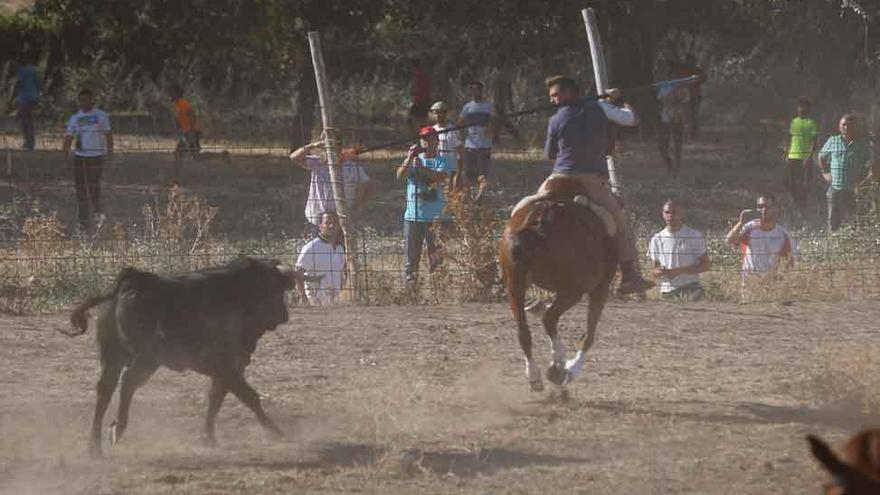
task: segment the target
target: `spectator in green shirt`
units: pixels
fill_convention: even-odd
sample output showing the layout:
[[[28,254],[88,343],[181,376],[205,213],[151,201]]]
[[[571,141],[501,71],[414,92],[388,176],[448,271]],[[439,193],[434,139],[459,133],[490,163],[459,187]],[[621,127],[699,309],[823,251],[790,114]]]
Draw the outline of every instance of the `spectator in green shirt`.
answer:
[[[820,165],[823,178],[830,184],[827,193],[829,227],[831,231],[837,230],[845,219],[855,211],[855,192],[857,187],[869,181],[872,176],[871,169],[874,160],[873,151],[867,138],[861,128],[859,119],[854,114],[845,114],[839,122],[840,134],[832,136],[826,141],[819,154]]]
[[[785,185],[795,204],[802,208],[806,202],[808,193],[812,183],[813,169],[810,164],[817,145],[818,126],[816,122],[810,115],[811,101],[805,97],[799,97],[797,105],[796,115],[792,120],[790,126],[790,141],[785,153],[787,164],[785,180]]]

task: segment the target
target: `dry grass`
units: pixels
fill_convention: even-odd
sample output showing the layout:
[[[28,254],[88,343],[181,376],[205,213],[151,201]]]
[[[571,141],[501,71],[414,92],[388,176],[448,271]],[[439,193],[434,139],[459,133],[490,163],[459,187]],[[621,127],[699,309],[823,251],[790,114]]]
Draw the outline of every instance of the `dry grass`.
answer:
[[[441,240],[441,252],[446,261],[442,267],[434,288],[441,291],[438,300],[445,301],[476,302],[498,300],[498,270],[496,252],[497,238],[503,226],[497,212],[474,201],[469,190],[465,188],[454,190],[447,188],[447,202],[446,211],[452,219],[451,231],[447,232],[435,227],[435,233]]]
[[[163,272],[198,269],[230,256],[228,248],[211,243],[211,223],[218,209],[205,205],[203,200],[186,194],[175,186],[168,193],[163,205],[144,206],[144,227],[142,231],[128,230],[119,222],[89,236],[69,238],[65,227],[54,212],[44,212],[36,202],[23,222],[20,240],[4,250],[1,276],[4,282],[0,294],[0,310],[16,314],[53,309],[70,301],[103,290],[106,283],[123,266],[144,267]]]

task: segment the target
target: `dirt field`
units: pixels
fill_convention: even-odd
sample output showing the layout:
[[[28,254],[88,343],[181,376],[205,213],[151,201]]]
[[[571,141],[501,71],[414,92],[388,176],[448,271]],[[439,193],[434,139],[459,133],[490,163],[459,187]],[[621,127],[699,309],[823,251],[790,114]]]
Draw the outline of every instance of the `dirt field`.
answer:
[[[735,493],[739,494],[816,493],[823,476],[808,455],[804,435],[813,431],[835,442],[879,418],[864,415],[835,391],[833,349],[873,346],[880,308],[863,304],[757,305],[679,305],[653,303],[611,303],[582,380],[571,385],[568,401],[555,392],[529,393],[511,318],[503,305],[313,309],[293,309],[290,324],[263,338],[248,372],[251,381],[288,436],[280,442],[267,440],[248,411],[229,397],[218,421],[219,448],[202,447],[199,436],[205,378],[162,370],[136,396],[129,430],[120,445],[107,449],[105,460],[92,461],[85,454],[97,372],[93,333],[72,340],[52,330],[66,324],[66,314],[35,317],[1,317],[0,328],[0,490],[4,494],[135,494],[428,493]],[[563,318],[563,333],[571,346],[586,317],[583,304]],[[545,361],[550,349],[542,337],[538,347]],[[115,400],[106,422],[115,415]]]

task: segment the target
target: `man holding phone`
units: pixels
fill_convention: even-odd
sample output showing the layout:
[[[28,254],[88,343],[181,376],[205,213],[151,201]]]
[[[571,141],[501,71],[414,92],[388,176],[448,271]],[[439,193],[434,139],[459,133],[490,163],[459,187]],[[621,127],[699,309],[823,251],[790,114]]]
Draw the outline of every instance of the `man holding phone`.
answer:
[[[435,233],[431,230],[432,224],[449,222],[449,217],[444,211],[446,206],[445,185],[455,171],[446,157],[438,153],[438,131],[431,126],[425,126],[419,131],[420,143],[411,147],[407,157],[397,170],[396,178],[406,181],[406,208],[404,216],[404,227],[406,262],[405,267],[406,283],[415,287],[423,244],[427,246],[429,259],[429,269],[433,270],[441,262]]]
[[[776,272],[781,265],[787,268],[793,267],[796,250],[795,244],[785,229],[777,223],[778,211],[777,201],[774,195],[766,192],[757,198],[756,209],[746,209],[741,212],[739,220],[729,231],[726,238],[727,242],[735,247],[740,247],[743,255],[742,262],[742,272],[744,279],[747,275],[765,273]]]

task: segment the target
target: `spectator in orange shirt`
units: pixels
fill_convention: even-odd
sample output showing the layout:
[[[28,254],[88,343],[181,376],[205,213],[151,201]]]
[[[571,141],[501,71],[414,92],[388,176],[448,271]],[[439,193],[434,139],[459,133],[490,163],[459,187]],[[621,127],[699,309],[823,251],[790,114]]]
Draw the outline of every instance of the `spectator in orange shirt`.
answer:
[[[180,86],[176,85],[171,88],[171,94],[175,107],[175,119],[178,135],[178,140],[175,152],[175,157],[178,162],[184,153],[189,153],[194,159],[200,150],[200,129],[195,111],[191,104],[187,99],[183,97],[183,91]]]

